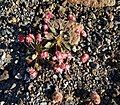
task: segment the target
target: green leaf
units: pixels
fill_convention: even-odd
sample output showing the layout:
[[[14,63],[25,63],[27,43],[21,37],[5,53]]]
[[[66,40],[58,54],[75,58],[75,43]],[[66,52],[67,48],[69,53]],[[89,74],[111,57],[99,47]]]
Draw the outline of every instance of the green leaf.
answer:
[[[63,42],[64,45],[66,49],[70,51],[71,50],[70,46],[67,42]]]
[[[47,42],[47,43],[44,47],[46,48],[50,48],[52,43],[51,42]]]
[[[56,32],[55,28],[51,27],[50,28],[51,32],[54,34],[56,34]]]

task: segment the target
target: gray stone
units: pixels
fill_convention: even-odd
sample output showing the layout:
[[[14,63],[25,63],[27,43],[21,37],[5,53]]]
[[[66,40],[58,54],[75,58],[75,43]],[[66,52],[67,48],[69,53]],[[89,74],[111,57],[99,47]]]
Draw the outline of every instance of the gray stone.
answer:
[[[43,102],[41,103],[39,104],[41,105],[47,105],[47,102]]]
[[[12,89],[16,87],[16,84],[14,82],[10,89]]]

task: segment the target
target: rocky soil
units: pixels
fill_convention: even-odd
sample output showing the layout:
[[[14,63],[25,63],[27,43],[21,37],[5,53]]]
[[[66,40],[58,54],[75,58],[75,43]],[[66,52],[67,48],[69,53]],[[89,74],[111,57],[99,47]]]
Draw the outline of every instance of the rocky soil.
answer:
[[[89,103],[90,99],[90,92],[95,91],[100,95],[101,101],[100,105],[120,105],[120,11],[120,2],[117,0],[115,5],[111,7],[107,6],[103,6],[103,8],[96,8],[87,5],[83,3],[81,4],[74,4],[68,3],[63,0],[4,0],[0,0],[0,105],[53,105],[51,97],[56,87],[61,91],[63,95],[63,99],[61,105],[93,105]],[[53,11],[52,12],[56,18],[66,19],[66,16],[70,13],[74,14],[78,22],[84,25],[87,36],[84,40],[80,41],[77,47],[74,47],[73,52],[73,57],[70,70],[61,74],[60,73],[56,73],[48,67],[45,66],[40,72],[36,79],[31,79],[30,76],[26,70],[28,66],[25,60],[26,55],[26,51],[25,46],[18,42],[17,38],[19,34],[26,34],[30,33],[41,32],[42,19],[41,19],[45,10]],[[89,54],[90,58],[88,62],[83,64],[80,60],[80,56],[85,52]]]

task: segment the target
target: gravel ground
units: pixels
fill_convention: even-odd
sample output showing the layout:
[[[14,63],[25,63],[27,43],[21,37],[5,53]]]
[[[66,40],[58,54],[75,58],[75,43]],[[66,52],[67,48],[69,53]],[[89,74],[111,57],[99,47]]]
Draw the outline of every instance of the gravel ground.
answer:
[[[65,97],[61,104],[64,105],[90,105],[86,103],[90,100],[89,95],[91,91],[97,91],[101,98],[101,102],[100,105],[120,105],[120,11],[119,13],[120,7],[120,3],[118,0],[115,6],[111,7],[98,8],[98,9],[87,7],[83,5],[72,5],[68,3],[64,4],[58,0],[46,0],[46,2],[41,2],[38,0],[0,0],[0,61],[0,105],[53,105],[51,100],[51,96],[57,86],[62,92],[64,97]],[[41,19],[43,14],[46,9],[50,9],[52,5],[53,14],[57,17],[55,18],[60,18],[64,19],[65,15],[60,12],[60,8],[63,8],[70,12],[74,13],[77,18],[77,22],[83,24],[88,36],[84,40],[80,41],[79,45],[74,49],[76,50],[73,54],[73,59],[71,65],[70,72],[66,72],[62,74],[55,73],[54,71],[49,69],[49,67],[44,67],[39,73],[38,77],[32,80],[26,70],[28,66],[25,61],[26,53],[25,46],[18,42],[17,38],[19,34],[27,34],[31,32],[40,32],[41,24],[42,26]],[[89,61],[83,65],[80,61],[79,58],[84,52],[89,53],[90,57]],[[60,17],[60,14],[64,16]]]

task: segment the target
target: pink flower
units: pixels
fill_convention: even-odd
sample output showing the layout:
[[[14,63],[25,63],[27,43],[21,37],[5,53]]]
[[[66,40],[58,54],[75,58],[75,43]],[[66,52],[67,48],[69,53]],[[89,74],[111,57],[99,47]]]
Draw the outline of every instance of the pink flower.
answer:
[[[36,41],[41,42],[42,40],[41,34],[37,34],[36,37]]]
[[[50,11],[46,13],[45,16],[48,20],[49,19],[53,18],[53,16],[52,11],[51,13]]]
[[[47,29],[48,31],[48,25],[46,23],[43,27],[45,32]]]
[[[62,58],[65,59],[67,58],[68,54],[66,53],[62,53]]]
[[[69,70],[70,69],[70,65],[66,64],[65,66],[65,70]]]
[[[44,18],[44,22],[47,23],[51,20],[48,18]]]
[[[59,67],[54,67],[55,72],[60,73],[64,72],[62,71],[64,70]]]
[[[28,36],[33,39],[35,39],[35,38],[33,34],[29,34]]]
[[[48,31],[44,31],[44,34],[47,35],[48,35]]]
[[[29,43],[33,42],[33,41],[35,38],[33,34],[30,34],[26,36],[26,42]]]
[[[34,79],[37,75],[39,73],[32,67],[28,69],[28,71],[30,75],[30,77]]]
[[[56,56],[53,56],[52,59],[53,61],[57,60]]]
[[[70,52],[67,52],[67,57],[70,61],[72,58],[72,56]]]
[[[76,17],[70,14],[68,17],[69,20],[76,21]]]
[[[81,33],[83,37],[87,37],[87,35],[85,31],[83,29]]]
[[[23,35],[19,35],[18,38],[19,43],[20,42],[24,42],[25,41],[25,37]]]
[[[56,53],[55,53],[57,57],[57,59],[60,59],[58,60],[63,59],[62,53],[60,51],[56,51]]]
[[[83,54],[85,55],[81,56],[81,59],[82,63],[86,63],[89,59],[89,55],[87,54]]]
[[[82,33],[82,28],[81,30],[80,28],[75,31],[75,32],[80,35],[81,31]]]
[[[45,51],[41,53],[41,58],[46,59],[44,58],[48,58],[49,54],[47,51]]]

